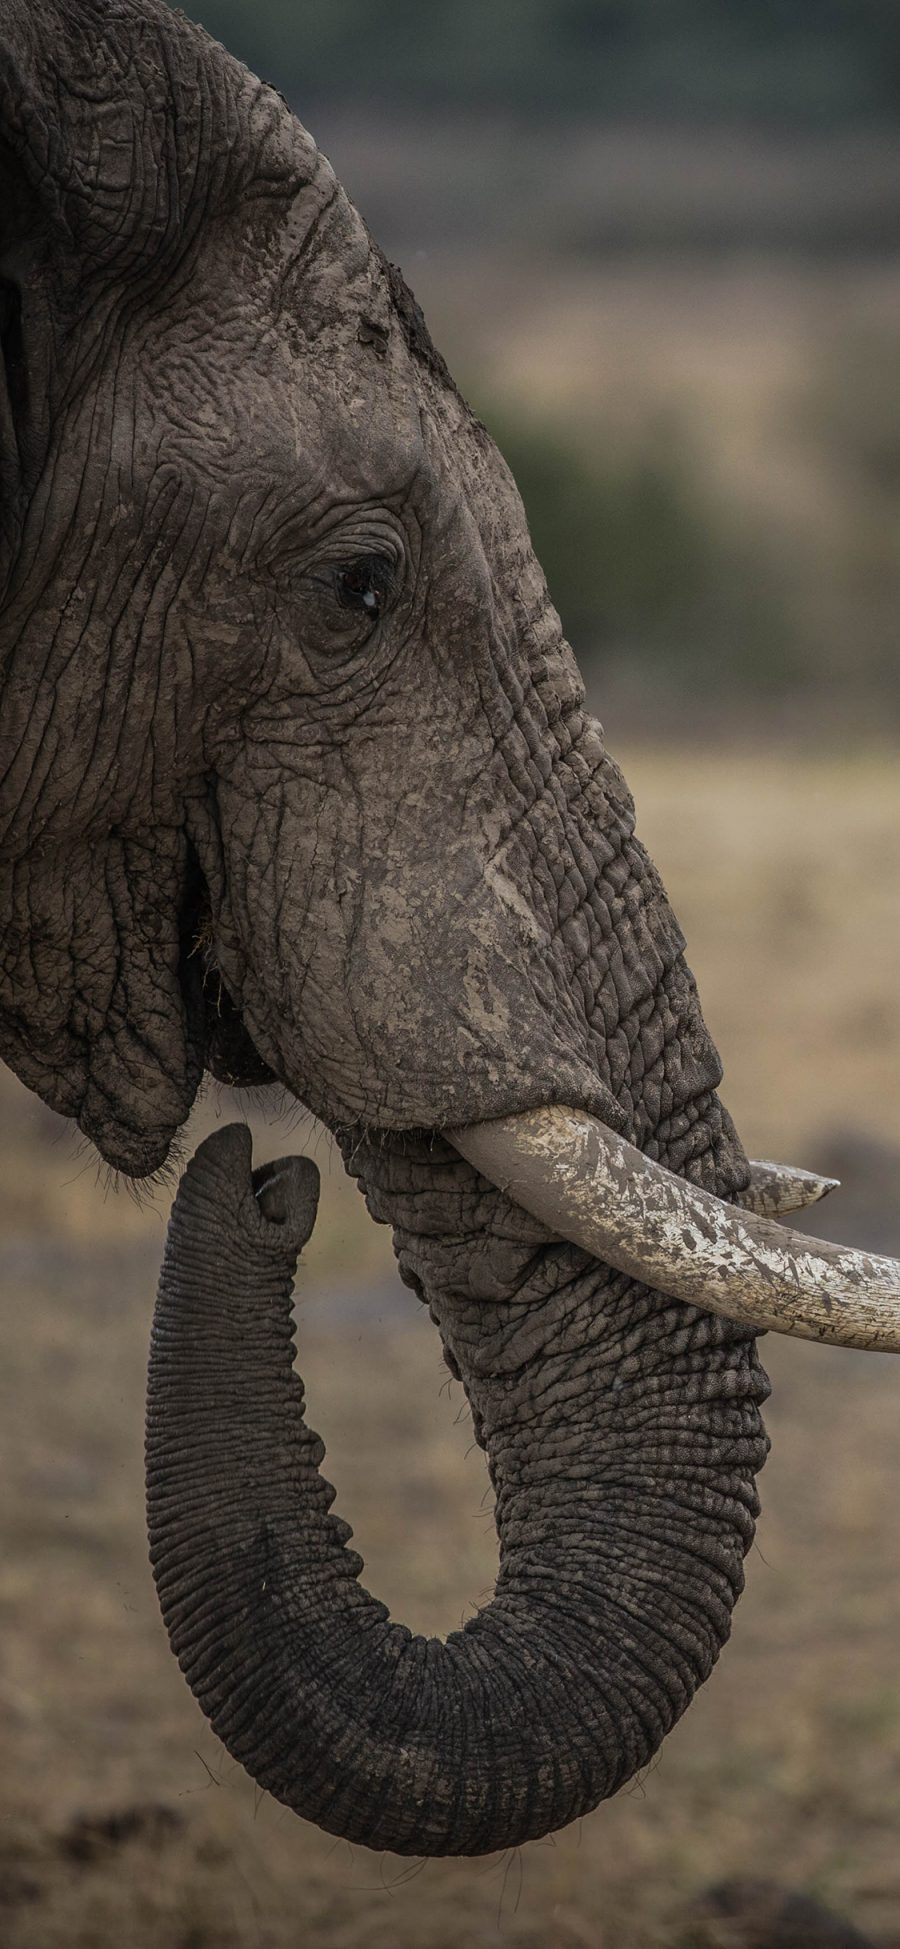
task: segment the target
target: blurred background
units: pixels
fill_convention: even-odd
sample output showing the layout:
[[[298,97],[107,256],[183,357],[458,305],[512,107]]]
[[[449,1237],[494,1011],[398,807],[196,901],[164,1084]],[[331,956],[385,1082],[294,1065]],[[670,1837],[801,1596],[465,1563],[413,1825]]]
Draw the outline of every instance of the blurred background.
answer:
[[[751,1151],[833,1171],[845,1185],[811,1228],[900,1253],[900,658],[900,10],[885,0],[609,0],[200,0],[189,10],[288,95],[423,305],[436,341],[513,465],[551,588],[680,918],[727,1076],[724,1093]],[[257,1795],[205,1726],[167,1649],[144,1556],[141,1469],[143,1369],[170,1185],[136,1199],[108,1182],[63,1125],[0,1070],[0,1752],[0,1939],[18,1949],[283,1949],[457,1949],[460,1942],[585,1949],[778,1943],[697,1913],[698,1892],[726,1877],[770,1876],[831,1903],[886,1948],[900,1945],[900,1549],[895,1512],[900,1455],[900,1367],[892,1360],[767,1340],[773,1453],[762,1481],[764,1511],[731,1646],[648,1777],[556,1841],[487,1863],[404,1864],[336,1845]],[[371,1587],[416,1629],[445,1632],[487,1597],[497,1563],[489,1494],[460,1391],[448,1384],[433,1330],[394,1277],[389,1239],[371,1224],[322,1134],[282,1106],[211,1090],[194,1113],[187,1148],[219,1119],[248,1114],[261,1158],[305,1146],[323,1169],[323,1208],[300,1285],[300,1361],[342,1513],[353,1523]]]

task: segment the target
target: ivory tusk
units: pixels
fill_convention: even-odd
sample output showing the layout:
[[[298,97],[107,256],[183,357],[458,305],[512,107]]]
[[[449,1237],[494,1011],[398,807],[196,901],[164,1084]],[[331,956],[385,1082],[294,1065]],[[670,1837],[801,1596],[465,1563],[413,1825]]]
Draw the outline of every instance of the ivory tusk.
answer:
[[[553,1231],[637,1280],[694,1306],[747,1323],[751,1328],[872,1350],[900,1352],[900,1262],[805,1236],[749,1209],[730,1204],[660,1166],[589,1114],[563,1106],[553,1106],[447,1132],[447,1137],[475,1168]]]
[[[751,1179],[747,1189],[734,1200],[742,1209],[753,1211],[765,1216],[779,1216],[802,1210],[820,1201],[840,1187],[840,1181],[796,1167],[782,1165],[766,1160],[750,1160]]]

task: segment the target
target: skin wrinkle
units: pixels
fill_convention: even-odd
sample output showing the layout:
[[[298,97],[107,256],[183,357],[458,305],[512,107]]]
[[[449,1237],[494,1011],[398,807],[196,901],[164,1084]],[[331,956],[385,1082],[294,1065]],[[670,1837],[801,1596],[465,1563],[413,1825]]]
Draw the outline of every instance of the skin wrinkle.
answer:
[[[58,709],[58,680],[64,675],[84,643],[84,638],[92,617],[92,604],[94,604],[94,588],[88,573],[88,561],[90,561],[90,548],[87,549],[78,568],[74,589],[79,590],[83,578],[92,593],[88,598],[88,617],[78,620],[80,627],[70,654],[61,664],[58,660],[58,640],[62,634],[62,625],[66,619],[66,609],[69,604],[62,604],[62,613],[58,630],[54,631],[49,642],[49,649],[41,677],[41,688],[52,709]],[[24,740],[18,749],[24,768],[27,755],[27,744]],[[90,442],[94,443],[94,422],[90,431]],[[36,838],[35,830],[29,827],[29,838]],[[72,519],[72,531],[76,525]],[[90,540],[95,541],[95,533]]]
[[[56,512],[56,531],[52,539],[61,552],[67,552],[77,531],[79,505],[77,493],[73,505],[69,508],[65,488],[56,477],[65,473],[64,451],[75,443],[64,424],[60,452],[51,452],[47,464],[48,480],[38,484],[34,501],[30,504],[23,533],[19,572],[29,571],[34,576],[34,566],[45,543],[45,518],[52,506]],[[13,589],[21,634],[30,633],[45,593],[46,567],[44,566],[31,603],[27,601],[27,588]],[[39,641],[35,646],[35,656],[44,655],[43,665],[33,663],[30,673],[35,684],[44,683],[53,648],[52,638],[46,645]],[[35,504],[41,522],[37,545],[31,551],[33,559],[29,561],[30,528]],[[61,607],[65,607],[78,583],[77,567],[67,588],[63,590]],[[65,526],[60,534],[59,519],[61,510]]]
[[[577,969],[573,969],[573,978],[577,978]]]
[[[341,194],[338,183],[332,178],[325,200],[313,213],[309,225],[294,254],[285,261],[275,291],[276,309],[280,314],[292,309],[292,294],[302,280],[305,267],[314,256],[317,248],[325,247],[327,241],[323,235],[329,218]],[[317,171],[323,184],[328,182],[329,173],[328,168]],[[317,190],[318,184],[314,176],[309,186]]]

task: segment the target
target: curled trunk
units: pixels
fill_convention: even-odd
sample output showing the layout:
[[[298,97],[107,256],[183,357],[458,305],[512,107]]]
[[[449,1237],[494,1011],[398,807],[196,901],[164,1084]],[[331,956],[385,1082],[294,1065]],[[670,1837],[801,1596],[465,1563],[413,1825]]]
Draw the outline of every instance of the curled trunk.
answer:
[[[588,1811],[646,1764],[710,1670],[727,1634],[757,1507],[754,1477],[767,1448],[757,1408],[767,1389],[746,1330],[654,1294],[549,1237],[440,1143],[364,1157],[369,1205],[394,1219],[402,1274],[431,1305],[453,1370],[463,1379],[495,1489],[501,1564],[493,1601],[445,1641],[414,1636],[362,1587],[348,1527],[329,1512],[334,1494],[319,1472],[324,1448],[305,1423],[302,1384],[293,1371],[291,1292],[297,1250],[312,1227],[311,1165],[286,1163],[254,1196],[248,1131],[234,1125],[205,1142],[184,1177],[173,1213],[152,1341],[147,1432],[148,1502],[152,1561],[165,1621],[182,1669],[219,1737],[261,1785],[299,1813],[349,1840],[406,1854],[478,1854],[532,1840]]]

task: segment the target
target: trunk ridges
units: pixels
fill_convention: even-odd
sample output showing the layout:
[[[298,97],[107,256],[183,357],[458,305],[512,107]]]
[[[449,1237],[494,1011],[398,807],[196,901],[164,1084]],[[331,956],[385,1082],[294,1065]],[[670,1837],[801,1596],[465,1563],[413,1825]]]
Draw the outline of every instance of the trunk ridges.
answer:
[[[378,1216],[393,1218],[402,1272],[428,1303],[468,1394],[496,1492],[501,1564],[494,1601],[444,1643],[414,1637],[362,1588],[346,1527],[329,1513],[333,1493],[318,1473],[323,1450],[302,1419],[302,1386],[293,1374],[290,1293],[296,1237],[248,1211],[248,1147],[228,1130],[203,1145],[182,1184],[171,1227],[154,1334],[148,1418],[148,1498],[154,1571],[175,1652],[221,1739],[265,1788],[322,1827],[372,1847],[417,1854],[484,1853],[541,1836],[590,1809],[647,1763],[710,1669],[727,1634],[757,1507],[753,1478],[767,1450],[758,1410],[768,1388],[744,1331],[645,1291],[546,1236],[438,1141],[355,1148],[352,1163]],[[457,1268],[452,1285],[435,1278],[434,1263]],[[477,1221],[475,1253],[464,1214]],[[489,1299],[477,1282],[489,1266]]]

